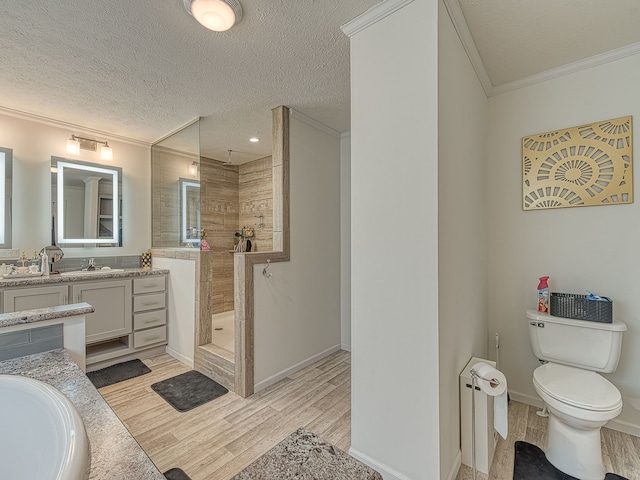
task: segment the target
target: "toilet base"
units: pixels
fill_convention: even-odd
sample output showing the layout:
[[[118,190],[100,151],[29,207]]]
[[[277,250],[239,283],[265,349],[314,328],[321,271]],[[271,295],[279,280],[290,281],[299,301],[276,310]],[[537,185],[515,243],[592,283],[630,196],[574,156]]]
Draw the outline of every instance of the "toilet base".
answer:
[[[602,480],[605,475],[601,449],[600,427],[592,429],[581,429],[570,427],[551,412],[549,416],[547,440],[545,454],[550,463],[563,472],[574,477],[584,480]]]

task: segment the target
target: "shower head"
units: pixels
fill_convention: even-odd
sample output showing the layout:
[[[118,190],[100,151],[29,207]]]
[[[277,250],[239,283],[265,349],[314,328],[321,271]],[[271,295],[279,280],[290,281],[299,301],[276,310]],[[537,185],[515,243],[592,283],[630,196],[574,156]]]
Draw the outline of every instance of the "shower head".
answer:
[[[228,158],[227,162],[222,165],[224,166],[233,166],[232,160],[231,158],[232,154],[232,150],[229,149],[228,152]]]

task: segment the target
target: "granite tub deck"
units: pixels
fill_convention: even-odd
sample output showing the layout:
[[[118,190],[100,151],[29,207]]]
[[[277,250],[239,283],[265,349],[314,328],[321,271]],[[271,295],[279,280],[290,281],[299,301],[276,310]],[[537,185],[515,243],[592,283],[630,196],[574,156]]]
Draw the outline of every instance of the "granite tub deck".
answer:
[[[109,272],[101,271],[93,274],[84,272],[76,275],[70,274],[61,275],[59,274],[54,274],[47,276],[19,277],[15,278],[7,277],[9,278],[0,277],[0,288],[39,285],[67,283],[92,280],[113,279],[140,277],[154,275],[167,275],[171,272],[166,269],[159,269],[127,268],[122,271],[116,272]]]
[[[0,329],[17,325],[27,324],[41,322],[49,320],[79,316],[84,316],[95,311],[93,307],[87,303],[74,304],[16,312],[0,314]]]
[[[91,464],[90,479],[113,479],[166,480],[107,404],[82,371],[67,353],[62,350],[51,351],[0,362],[0,374],[19,375],[39,380],[52,385],[68,397],[74,404],[82,417],[91,446]]]

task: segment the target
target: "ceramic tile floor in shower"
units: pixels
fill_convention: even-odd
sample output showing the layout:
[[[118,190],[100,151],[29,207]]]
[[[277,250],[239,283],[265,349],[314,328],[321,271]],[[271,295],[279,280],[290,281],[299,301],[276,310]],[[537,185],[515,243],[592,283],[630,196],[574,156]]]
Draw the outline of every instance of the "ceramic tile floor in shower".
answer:
[[[219,313],[212,316],[212,344],[216,345],[229,351],[234,352],[235,347],[234,340],[234,311]]]

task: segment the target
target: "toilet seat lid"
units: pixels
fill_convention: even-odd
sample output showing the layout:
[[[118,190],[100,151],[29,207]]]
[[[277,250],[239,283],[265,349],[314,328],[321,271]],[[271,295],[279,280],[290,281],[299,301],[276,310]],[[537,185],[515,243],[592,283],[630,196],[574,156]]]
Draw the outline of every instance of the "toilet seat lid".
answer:
[[[564,403],[580,408],[597,411],[613,410],[621,405],[622,399],[619,390],[610,382],[595,372],[557,364],[548,363],[537,368],[534,372],[534,381],[539,388],[550,396]]]

